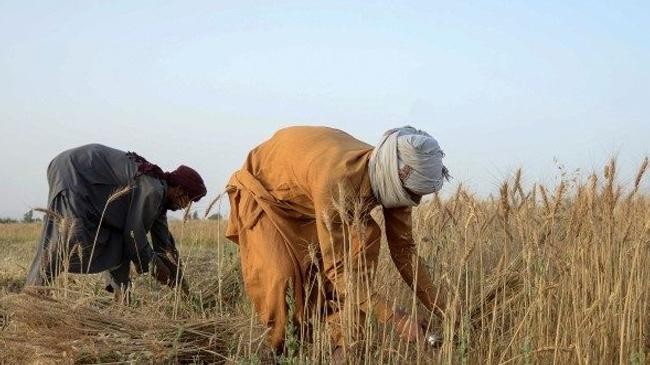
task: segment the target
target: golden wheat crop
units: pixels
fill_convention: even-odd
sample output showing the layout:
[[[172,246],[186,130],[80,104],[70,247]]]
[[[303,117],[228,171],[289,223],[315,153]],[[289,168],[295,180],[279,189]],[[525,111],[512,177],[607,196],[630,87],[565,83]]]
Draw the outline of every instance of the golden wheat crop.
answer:
[[[374,290],[425,318],[445,340],[439,348],[403,343],[392,330],[369,318],[361,322],[362,331],[344,331],[349,338],[348,361],[353,363],[586,364],[644,364],[650,356],[650,199],[639,188],[648,165],[646,158],[632,186],[622,186],[616,182],[616,163],[610,162],[603,173],[581,179],[563,180],[555,187],[524,186],[521,170],[503,184],[493,198],[478,198],[460,186],[449,198],[436,197],[420,206],[414,213],[414,233],[420,252],[437,284],[449,290],[451,306],[460,309],[441,321],[430,317],[416,303],[411,292],[401,281],[384,249],[373,283]],[[128,306],[114,304],[97,276],[63,275],[45,298],[32,294],[19,294],[40,230],[39,224],[0,224],[1,265],[0,274],[0,358],[3,363],[41,362],[90,363],[129,361],[136,363],[183,362],[265,363],[275,361],[290,363],[328,363],[332,353],[327,326],[315,326],[310,341],[289,340],[284,357],[274,359],[263,341],[264,329],[258,324],[243,291],[236,248],[223,237],[224,221],[199,220],[172,223],[191,288],[189,296],[156,284],[148,275],[134,280],[134,301]]]

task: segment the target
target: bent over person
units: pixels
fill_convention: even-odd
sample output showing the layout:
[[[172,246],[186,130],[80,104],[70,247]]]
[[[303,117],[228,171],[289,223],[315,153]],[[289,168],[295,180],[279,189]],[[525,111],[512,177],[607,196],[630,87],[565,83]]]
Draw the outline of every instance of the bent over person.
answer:
[[[43,286],[62,271],[77,273],[97,273],[106,271],[107,290],[117,294],[129,287],[130,262],[138,273],[147,272],[150,263],[154,264],[153,272],[160,282],[172,286],[176,283],[180,263],[174,240],[168,228],[166,211],[185,208],[191,201],[197,201],[207,194],[203,180],[197,172],[189,167],[182,165],[172,172],[163,172],[161,168],[133,152],[125,152],[98,144],[91,144],[61,152],[50,163],[47,172],[49,186],[48,213],[45,217],[42,235],[38,245],[37,252],[27,276],[26,286]],[[149,232],[153,246],[146,237]]]
[[[392,308],[392,303],[376,295],[353,295],[349,292],[350,275],[369,276],[376,266],[379,252],[381,231],[379,225],[370,218],[370,211],[377,206],[383,207],[386,234],[391,257],[402,277],[428,309],[439,316],[443,313],[446,300],[440,288],[435,288],[422,260],[418,257],[412,235],[411,208],[419,203],[422,196],[439,190],[449,173],[442,163],[443,153],[437,141],[426,133],[411,127],[389,130],[375,148],[339,130],[325,127],[290,127],[279,131],[270,139],[251,151],[241,169],[233,174],[227,186],[231,207],[227,237],[238,243],[246,291],[260,317],[270,329],[269,340],[278,352],[282,349],[288,321],[309,327],[309,316],[317,302],[324,301],[327,321],[331,324],[333,340],[339,345],[342,337],[336,323],[343,318],[352,318],[343,313],[345,300],[355,300],[354,304],[364,315],[372,313],[382,322],[394,324],[405,339],[413,342],[421,333],[418,324],[403,312]],[[359,231],[350,230],[341,218],[341,200],[358,202],[359,221],[364,223]],[[313,285],[314,271],[323,284],[316,296],[310,289]],[[285,293],[292,295],[294,302],[289,312]]]

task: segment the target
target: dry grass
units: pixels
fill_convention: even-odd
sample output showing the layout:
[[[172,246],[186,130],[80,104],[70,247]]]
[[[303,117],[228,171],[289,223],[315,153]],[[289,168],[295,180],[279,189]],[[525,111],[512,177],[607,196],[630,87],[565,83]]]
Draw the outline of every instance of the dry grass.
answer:
[[[89,363],[122,361],[127,360],[139,362],[201,362],[211,363],[227,361],[232,339],[248,331],[246,318],[214,315],[210,320],[172,320],[164,316],[153,315],[143,307],[130,310],[119,308],[88,299],[66,300],[46,298],[31,293],[5,296],[0,302],[0,306],[4,311],[3,315],[7,322],[0,348],[5,359],[10,358],[18,362],[42,359],[55,362],[69,361]]]
[[[431,319],[431,325],[447,339],[439,349],[401,342],[392,329],[378,324],[371,317],[362,323],[361,337],[355,331],[353,363],[455,363],[510,364],[548,363],[561,364],[644,364],[650,355],[650,199],[638,190],[648,165],[645,160],[632,186],[621,187],[616,181],[616,164],[608,163],[603,174],[593,175],[585,181],[564,179],[557,187],[524,186],[521,171],[502,184],[497,197],[479,200],[461,187],[448,199],[435,198],[417,209],[414,216],[416,242],[437,284],[445,286],[460,309],[441,322]],[[267,363],[271,358],[261,339],[264,330],[257,324],[242,288],[236,247],[223,238],[223,224],[215,221],[190,221],[171,224],[184,261],[192,292],[187,298],[176,291],[161,287],[147,276],[136,279],[134,301],[129,307],[112,304],[110,295],[103,292],[100,278],[68,275],[65,287],[57,287],[49,300],[15,293],[20,287],[40,230],[39,225],[0,225],[0,243],[4,251],[0,271],[0,308],[3,320],[0,335],[0,358],[5,364],[47,360],[74,363],[94,363],[114,361],[153,362],[210,362]],[[414,304],[413,296],[401,280],[384,249],[374,285],[376,291],[415,312],[426,313]],[[300,344],[289,337],[287,354],[280,362],[305,363],[328,362],[332,349],[326,326],[315,327],[313,341]]]

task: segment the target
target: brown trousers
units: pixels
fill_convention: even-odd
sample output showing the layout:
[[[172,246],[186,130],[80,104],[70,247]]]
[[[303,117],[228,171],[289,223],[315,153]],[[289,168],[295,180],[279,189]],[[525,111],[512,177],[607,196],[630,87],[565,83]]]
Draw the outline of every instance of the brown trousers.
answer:
[[[239,232],[240,257],[245,290],[261,320],[270,330],[268,337],[270,343],[278,352],[283,349],[287,325],[290,321],[299,329],[297,333],[310,337],[310,326],[309,321],[315,315],[326,320],[331,331],[330,336],[335,343],[342,344],[341,320],[350,314],[342,312],[344,297],[343,287],[335,288],[335,284],[321,276],[323,285],[319,287],[316,282],[317,275],[322,275],[313,265],[307,245],[298,244],[287,248],[287,241],[266,214],[262,213],[254,225]],[[378,235],[365,254],[370,254],[370,262],[366,265],[354,265],[356,272],[369,276],[369,269],[373,267],[378,253],[379,239]],[[363,323],[363,313],[369,311],[371,303],[356,303],[355,308],[363,312],[352,314]],[[292,295],[292,313],[290,317],[287,293]],[[317,242],[316,230],[314,226],[312,242]]]
[[[291,319],[297,326],[303,322],[305,307],[304,281],[300,266],[290,251],[285,245],[285,241],[270,219],[263,214],[251,228],[240,231],[240,256],[245,290],[262,322],[270,328],[269,339],[273,347],[282,350],[289,313],[287,301],[287,294],[292,294],[294,302],[293,315]],[[288,293],[290,287],[292,292]]]

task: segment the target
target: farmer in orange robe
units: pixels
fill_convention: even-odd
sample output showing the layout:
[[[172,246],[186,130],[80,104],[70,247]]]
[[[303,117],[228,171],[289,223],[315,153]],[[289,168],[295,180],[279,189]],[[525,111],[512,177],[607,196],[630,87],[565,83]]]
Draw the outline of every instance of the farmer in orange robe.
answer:
[[[376,148],[365,143],[340,130],[324,127],[290,127],[279,131],[270,139],[251,151],[241,169],[233,174],[227,186],[231,207],[227,237],[238,243],[246,292],[264,323],[270,328],[269,339],[277,351],[282,349],[288,319],[304,326],[319,299],[326,302],[328,321],[333,324],[344,315],[341,311],[349,286],[347,278],[357,274],[367,280],[376,266],[380,247],[381,228],[369,216],[373,207],[382,206],[390,255],[402,277],[428,309],[438,315],[443,312],[446,299],[442,291],[434,287],[421,258],[417,256],[411,227],[411,207],[418,204],[422,196],[438,191],[448,174],[442,163],[443,153],[436,140],[426,133],[411,127],[388,130]],[[380,321],[393,323],[404,338],[412,341],[422,334],[418,323],[399,311],[393,311],[391,302],[372,294],[356,296],[356,307],[366,314],[374,313]],[[346,222],[345,215],[355,213],[338,202],[356,202],[357,222]],[[286,298],[288,290],[293,298],[293,311],[291,320]],[[314,289],[315,276],[321,277],[321,290]]]

